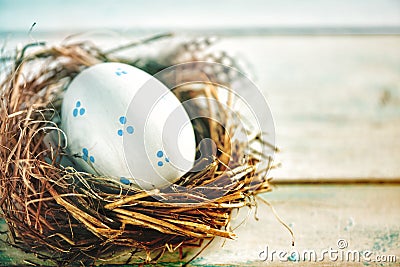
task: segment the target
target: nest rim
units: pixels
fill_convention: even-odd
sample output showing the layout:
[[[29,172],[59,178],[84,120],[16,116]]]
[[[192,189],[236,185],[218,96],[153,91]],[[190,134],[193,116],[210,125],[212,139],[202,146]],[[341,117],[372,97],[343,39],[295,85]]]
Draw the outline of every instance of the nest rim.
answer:
[[[126,59],[103,53],[100,48],[88,42],[78,42],[43,48],[40,43],[30,44],[18,52],[11,69],[0,86],[1,99],[0,108],[0,164],[1,168],[0,185],[0,202],[1,216],[5,219],[8,226],[8,244],[27,252],[35,253],[39,258],[52,261],[59,265],[65,265],[77,262],[85,264],[113,260],[124,255],[130,255],[130,262],[135,251],[145,252],[146,256],[138,260],[144,263],[155,263],[168,251],[172,252],[206,240],[212,241],[216,236],[233,239],[235,235],[230,228],[230,214],[233,209],[256,206],[256,195],[271,190],[266,172],[273,167],[269,161],[267,168],[257,173],[256,165],[260,162],[258,157],[251,158],[249,166],[244,167],[240,164],[236,164],[236,169],[231,170],[230,177],[237,175],[241,176],[233,188],[225,195],[212,201],[197,203],[172,203],[158,202],[154,196],[162,198],[173,196],[179,198],[172,190],[156,189],[150,191],[125,189],[106,177],[100,177],[77,171],[73,168],[60,166],[59,158],[66,155],[60,143],[57,149],[47,147],[44,140],[47,131],[55,130],[60,133],[59,126],[52,121],[53,114],[59,112],[61,93],[73,78],[85,68],[98,63],[114,61],[127,63]],[[196,182],[204,186],[212,180],[226,182],[219,172],[226,171],[226,165],[222,159],[226,155],[222,153],[207,166],[209,167]],[[26,74],[32,71],[33,65],[40,66],[32,77]],[[38,45],[38,49],[28,54],[28,49]],[[114,191],[104,189],[111,186]],[[181,178],[177,183],[183,183]]]

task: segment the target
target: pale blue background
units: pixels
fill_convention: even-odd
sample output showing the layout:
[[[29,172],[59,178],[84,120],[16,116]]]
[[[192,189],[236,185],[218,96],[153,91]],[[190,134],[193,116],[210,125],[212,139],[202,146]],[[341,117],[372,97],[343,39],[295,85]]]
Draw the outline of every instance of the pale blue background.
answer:
[[[175,0],[127,0],[109,1],[89,0],[85,1],[73,0],[40,0],[36,1],[22,0],[0,0],[0,32],[9,31],[28,31],[33,22],[37,22],[36,31],[45,31],[62,30],[69,31],[110,28],[124,31],[137,28],[166,28],[170,29],[183,28],[189,29],[202,28],[215,28],[278,27],[289,26],[304,27],[315,27],[334,26],[341,27],[400,26],[400,1],[396,0],[266,0],[222,0],[218,1],[210,0],[195,1]]]

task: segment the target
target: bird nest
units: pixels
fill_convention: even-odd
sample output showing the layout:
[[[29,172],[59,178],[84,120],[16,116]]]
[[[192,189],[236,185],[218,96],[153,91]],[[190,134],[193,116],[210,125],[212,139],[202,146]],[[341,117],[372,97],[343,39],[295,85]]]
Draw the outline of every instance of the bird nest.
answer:
[[[271,190],[266,174],[271,167],[271,159],[253,152],[248,154],[244,165],[240,140],[228,143],[225,129],[209,120],[203,118],[194,123],[197,140],[205,137],[212,138],[216,145],[216,152],[201,171],[189,172],[179,179],[174,185],[149,191],[121,186],[112,179],[89,174],[63,164],[63,159],[70,157],[66,152],[57,117],[60,111],[63,93],[73,78],[84,69],[97,63],[114,61],[127,63],[142,69],[152,75],[174,64],[191,60],[199,60],[195,54],[211,44],[210,39],[184,41],[172,47],[166,56],[160,50],[156,56],[138,56],[134,57],[118,56],[121,51],[147,45],[161,38],[172,39],[167,36],[158,36],[106,51],[88,41],[71,41],[52,46],[36,42],[17,51],[2,78],[0,90],[1,95],[0,110],[0,200],[1,214],[8,226],[7,243],[42,259],[53,261],[56,265],[93,264],[110,260],[118,261],[124,254],[126,262],[155,263],[167,252],[188,250],[194,244],[217,237],[232,239],[235,235],[230,226],[231,212],[237,208],[256,206],[256,195]],[[218,88],[208,85],[196,89],[184,87],[174,92],[180,101],[203,95],[209,98],[218,98]],[[215,61],[221,61],[227,55],[223,53],[213,57]],[[256,167],[264,160],[267,167],[261,169]],[[260,142],[259,134],[249,142]],[[48,136],[58,136],[55,143]],[[224,110],[219,109],[219,116],[224,116]],[[208,110],[205,106],[199,105],[199,109]]]

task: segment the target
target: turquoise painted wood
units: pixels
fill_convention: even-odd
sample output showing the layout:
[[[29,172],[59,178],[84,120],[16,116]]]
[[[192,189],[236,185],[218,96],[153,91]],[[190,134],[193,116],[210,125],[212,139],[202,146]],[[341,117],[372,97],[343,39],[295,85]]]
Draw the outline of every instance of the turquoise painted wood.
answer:
[[[400,62],[400,36],[272,36],[250,36],[225,38],[218,44],[218,48],[231,50],[233,54],[242,55],[248,62],[256,76],[255,81],[269,102],[275,120],[277,144],[283,150],[276,156],[276,160],[284,165],[273,174],[277,179],[346,179],[362,178],[377,179],[384,177],[391,179],[400,179],[400,138]]]

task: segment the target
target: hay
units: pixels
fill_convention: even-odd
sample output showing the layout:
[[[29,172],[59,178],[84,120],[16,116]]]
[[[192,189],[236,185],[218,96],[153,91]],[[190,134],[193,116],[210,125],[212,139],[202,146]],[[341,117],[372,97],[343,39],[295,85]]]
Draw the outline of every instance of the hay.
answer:
[[[256,206],[255,195],[271,190],[265,173],[273,166],[258,170],[257,165],[261,160],[270,161],[251,153],[245,166],[239,155],[229,149],[233,145],[240,148],[241,143],[227,144],[226,131],[205,118],[195,125],[197,137],[204,135],[212,136],[218,147],[217,156],[209,161],[206,168],[200,172],[187,174],[176,182],[184,191],[171,187],[149,191],[123,188],[107,177],[98,177],[61,165],[61,158],[68,157],[63,146],[62,133],[55,118],[60,110],[63,92],[74,77],[85,68],[100,62],[114,61],[127,62],[153,74],[169,65],[155,60],[117,58],[114,53],[135,45],[146,43],[165,36],[157,36],[138,43],[111,50],[107,53],[89,42],[65,43],[57,46],[47,47],[40,43],[28,45],[18,52],[11,67],[1,84],[0,121],[0,205],[3,217],[8,225],[8,243],[43,259],[53,260],[56,265],[89,264],[114,259],[122,255],[145,252],[147,256],[141,260],[145,263],[155,263],[167,251],[181,250],[204,240],[211,240],[215,237],[236,238],[229,226],[231,211],[238,208]],[[184,87],[176,91],[178,99],[186,99],[200,95],[218,98],[217,88],[208,85],[194,92]],[[60,138],[57,146],[50,146],[46,137],[50,133],[57,133]],[[224,194],[208,201],[205,197],[222,190]],[[181,52],[177,52],[169,62],[178,63]],[[233,164],[228,170],[226,165],[230,159]],[[257,135],[252,142],[259,142]],[[199,44],[193,41],[189,46]]]

